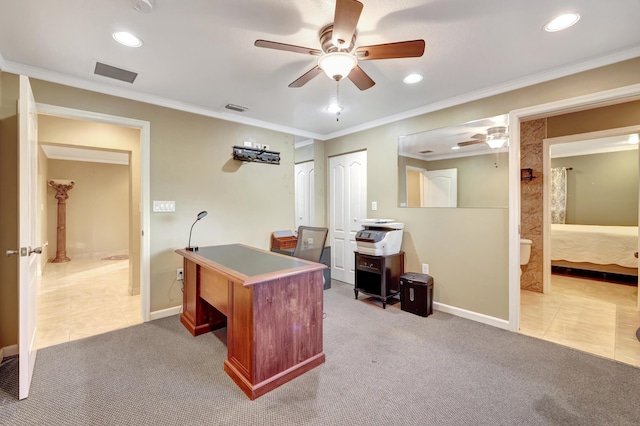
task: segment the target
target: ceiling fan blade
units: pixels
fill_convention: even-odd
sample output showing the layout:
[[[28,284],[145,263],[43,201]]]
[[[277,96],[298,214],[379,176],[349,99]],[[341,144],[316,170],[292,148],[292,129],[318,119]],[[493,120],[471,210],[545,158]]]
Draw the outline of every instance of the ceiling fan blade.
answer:
[[[472,136],[471,137],[472,139],[476,139],[484,141],[486,140],[487,136],[486,134],[481,134],[479,133]]]
[[[317,66],[314,67],[289,85],[288,87],[295,88],[301,87],[304,85],[316,76],[322,72],[322,70]]]
[[[387,59],[413,57],[420,57],[424,54],[425,46],[425,40],[411,40],[413,41],[408,41],[375,45],[369,46],[363,46],[356,49],[356,55],[359,60],[366,60]]]
[[[472,140],[464,142],[459,142],[457,145],[461,147],[472,145],[485,143],[485,140]]]
[[[256,40],[254,44],[256,47],[267,48],[278,50],[287,51],[318,56],[322,55],[324,53],[320,50],[299,46],[292,45],[276,42],[264,40]]]
[[[352,69],[348,76],[349,79],[362,91],[372,87],[375,83],[358,65]]]
[[[361,2],[354,0],[337,0],[334,18],[333,27],[332,38],[338,47],[350,44],[357,26],[363,7]]]

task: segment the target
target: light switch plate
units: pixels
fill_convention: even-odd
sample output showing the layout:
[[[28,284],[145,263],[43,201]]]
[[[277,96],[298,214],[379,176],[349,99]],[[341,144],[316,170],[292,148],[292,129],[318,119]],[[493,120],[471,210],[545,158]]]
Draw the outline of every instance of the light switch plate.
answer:
[[[153,212],[175,212],[175,201],[155,201],[154,199],[153,204]]]

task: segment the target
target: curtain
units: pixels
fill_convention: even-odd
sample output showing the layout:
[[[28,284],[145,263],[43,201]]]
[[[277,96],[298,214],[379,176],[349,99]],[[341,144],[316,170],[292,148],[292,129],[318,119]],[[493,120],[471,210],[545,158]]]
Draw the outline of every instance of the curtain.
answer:
[[[556,224],[564,224],[566,220],[566,193],[567,189],[566,176],[566,168],[562,167],[552,168],[551,190],[551,223]]]

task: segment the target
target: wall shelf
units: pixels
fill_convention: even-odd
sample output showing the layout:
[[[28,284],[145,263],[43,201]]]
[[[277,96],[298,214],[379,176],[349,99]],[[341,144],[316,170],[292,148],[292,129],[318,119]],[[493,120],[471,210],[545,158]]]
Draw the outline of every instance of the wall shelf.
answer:
[[[278,152],[249,147],[233,146],[233,158],[240,161],[247,162],[256,162],[279,165],[280,161],[280,153]]]
[[[533,176],[533,170],[530,168],[524,168],[522,169],[521,170],[521,181],[531,181],[537,177],[535,176]]]

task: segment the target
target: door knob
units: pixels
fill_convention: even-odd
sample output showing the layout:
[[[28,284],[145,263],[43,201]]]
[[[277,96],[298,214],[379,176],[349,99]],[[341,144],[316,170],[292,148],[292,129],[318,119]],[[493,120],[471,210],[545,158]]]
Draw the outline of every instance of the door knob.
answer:
[[[638,252],[635,252],[634,254],[635,258],[638,258]]]
[[[16,255],[20,253],[19,252],[18,250],[6,250],[6,256],[8,257],[12,255]]]
[[[29,248],[29,255],[34,254],[32,253],[41,254],[42,252],[42,247],[37,247],[33,249]]]

